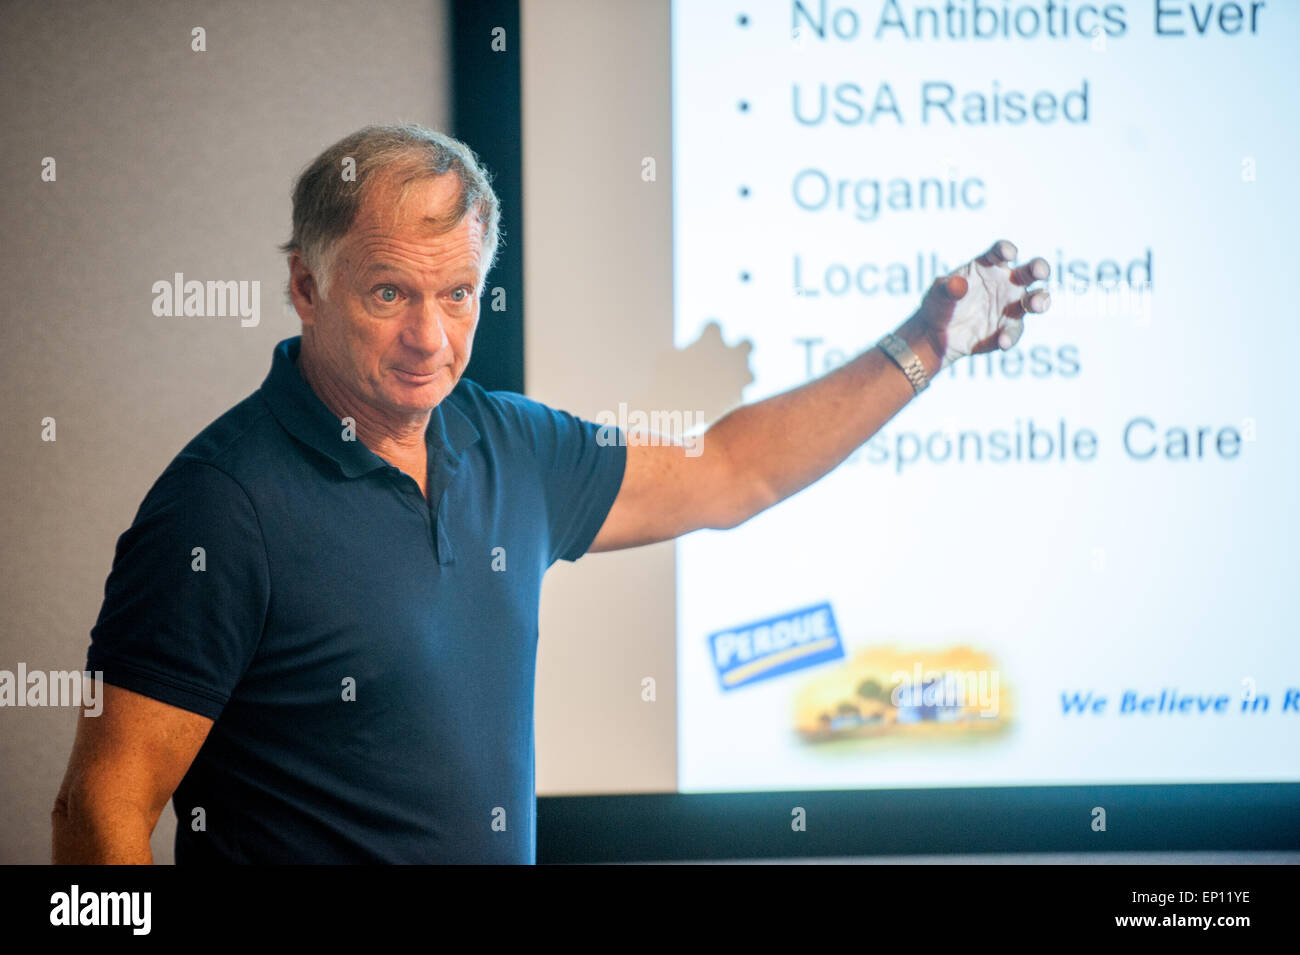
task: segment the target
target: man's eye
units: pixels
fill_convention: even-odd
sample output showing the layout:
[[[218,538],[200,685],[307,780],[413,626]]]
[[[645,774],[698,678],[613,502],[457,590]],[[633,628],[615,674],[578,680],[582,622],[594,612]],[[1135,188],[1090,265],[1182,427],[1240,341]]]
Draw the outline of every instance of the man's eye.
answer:
[[[386,304],[391,304],[397,301],[399,294],[397,290],[391,286],[383,286],[378,289],[378,293],[380,300]]]
[[[459,298],[453,300],[458,304],[465,302],[472,295],[472,290],[467,286],[463,286],[454,290],[453,295],[457,293],[464,293],[464,296]]]

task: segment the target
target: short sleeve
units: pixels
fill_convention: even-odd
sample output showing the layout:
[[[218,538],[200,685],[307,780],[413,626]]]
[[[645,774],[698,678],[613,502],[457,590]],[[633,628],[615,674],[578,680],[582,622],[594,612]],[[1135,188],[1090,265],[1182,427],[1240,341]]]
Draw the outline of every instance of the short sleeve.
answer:
[[[551,543],[550,563],[560,559],[575,561],[585,554],[602,526],[620,490],[626,464],[626,444],[621,431],[612,425],[602,426],[564,411],[538,405],[548,418],[545,434],[549,443],[542,458],[549,464],[543,476]]]
[[[254,507],[240,484],[216,467],[196,461],[174,462],[147,494],[131,527],[119,538],[99,617],[92,631],[86,669],[102,672],[104,681],[216,720],[247,668],[260,641],[269,602],[270,583],[265,544]]]

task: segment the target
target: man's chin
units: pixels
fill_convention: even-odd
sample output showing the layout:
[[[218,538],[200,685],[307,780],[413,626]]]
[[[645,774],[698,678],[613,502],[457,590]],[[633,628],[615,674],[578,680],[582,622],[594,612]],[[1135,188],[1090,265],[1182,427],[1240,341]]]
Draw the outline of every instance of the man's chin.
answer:
[[[387,397],[393,406],[409,412],[427,412],[437,406],[449,393],[451,389],[444,375],[439,375],[429,382],[422,384],[401,383],[389,389]]]

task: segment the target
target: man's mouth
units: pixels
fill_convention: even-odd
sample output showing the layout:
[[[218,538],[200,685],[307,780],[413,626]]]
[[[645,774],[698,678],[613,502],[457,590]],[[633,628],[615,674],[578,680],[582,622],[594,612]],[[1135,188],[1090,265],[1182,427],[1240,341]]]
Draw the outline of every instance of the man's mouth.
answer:
[[[431,382],[438,374],[437,370],[427,373],[417,373],[398,368],[393,369],[402,381],[413,384],[425,384]]]

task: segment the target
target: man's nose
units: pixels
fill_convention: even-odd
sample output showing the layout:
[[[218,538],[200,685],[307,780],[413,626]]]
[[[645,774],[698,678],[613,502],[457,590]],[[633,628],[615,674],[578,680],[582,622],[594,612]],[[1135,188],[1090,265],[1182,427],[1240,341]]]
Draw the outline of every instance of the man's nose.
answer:
[[[435,353],[448,346],[449,341],[444,324],[444,317],[435,298],[413,307],[413,316],[405,331],[405,342],[409,347],[429,353]]]

